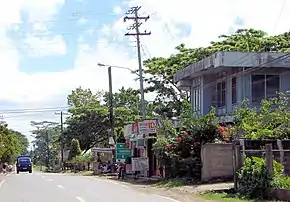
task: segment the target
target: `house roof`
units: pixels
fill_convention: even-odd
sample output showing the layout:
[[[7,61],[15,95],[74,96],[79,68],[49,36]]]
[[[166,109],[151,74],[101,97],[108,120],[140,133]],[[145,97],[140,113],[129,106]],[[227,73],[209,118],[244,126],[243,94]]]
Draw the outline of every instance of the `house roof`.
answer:
[[[174,74],[174,82],[176,83],[184,79],[191,77],[195,74],[197,74],[205,70],[208,70],[212,68],[225,67],[253,67],[257,66],[268,67],[281,67],[290,68],[290,53],[286,52],[245,52],[217,52],[212,55],[208,57],[197,62],[195,62]]]

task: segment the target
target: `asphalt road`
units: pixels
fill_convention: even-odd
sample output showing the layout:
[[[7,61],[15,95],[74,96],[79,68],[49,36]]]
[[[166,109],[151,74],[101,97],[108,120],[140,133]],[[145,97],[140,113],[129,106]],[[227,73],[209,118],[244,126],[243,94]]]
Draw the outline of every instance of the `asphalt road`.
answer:
[[[103,179],[98,179],[91,177],[75,176],[60,174],[52,174],[36,172],[31,174],[27,173],[21,173],[18,175],[14,173],[10,174],[7,176],[0,176],[0,201],[7,202],[96,202],[100,201],[107,202],[126,202],[130,201],[147,202],[164,202],[177,201],[172,199],[161,196],[139,192],[130,187],[118,183],[114,181]]]

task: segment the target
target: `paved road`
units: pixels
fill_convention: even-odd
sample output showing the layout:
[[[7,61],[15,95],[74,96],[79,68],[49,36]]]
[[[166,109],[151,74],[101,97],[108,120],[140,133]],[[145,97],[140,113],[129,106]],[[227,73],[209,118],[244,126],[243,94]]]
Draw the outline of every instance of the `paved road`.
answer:
[[[147,202],[166,202],[175,201],[161,196],[142,193],[137,191],[132,188],[110,180],[98,179],[90,177],[74,176],[58,174],[52,174],[36,172],[31,174],[27,173],[21,173],[18,175],[13,173],[7,176],[0,176],[0,201],[7,202],[81,202],[96,202],[100,201],[113,202],[126,202],[130,201]]]

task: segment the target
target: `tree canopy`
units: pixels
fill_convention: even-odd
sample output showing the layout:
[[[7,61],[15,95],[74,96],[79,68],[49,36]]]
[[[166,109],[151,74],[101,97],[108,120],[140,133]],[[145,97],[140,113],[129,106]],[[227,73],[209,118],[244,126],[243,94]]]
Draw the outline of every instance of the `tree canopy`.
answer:
[[[7,125],[5,122],[0,124],[0,162],[8,162],[13,163],[13,162],[19,154],[20,155],[27,155],[28,153],[28,148],[29,144],[28,140],[26,136],[17,131],[11,130],[8,127],[8,123]]]
[[[52,122],[47,121],[37,122],[32,121],[31,124],[35,129],[31,131],[34,136],[34,140],[32,143],[34,147],[33,155],[33,159],[34,163],[41,165],[45,165],[48,167],[55,164],[59,161],[59,157],[58,156],[60,149],[59,139],[60,133],[60,127],[58,123]]]

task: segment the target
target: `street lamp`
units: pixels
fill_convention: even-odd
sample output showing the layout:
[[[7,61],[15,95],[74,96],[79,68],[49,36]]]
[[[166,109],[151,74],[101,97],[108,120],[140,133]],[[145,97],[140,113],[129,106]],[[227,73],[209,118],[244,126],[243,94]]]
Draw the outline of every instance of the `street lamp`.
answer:
[[[137,74],[135,75],[140,76],[136,71],[131,69],[131,68],[120,66],[109,65],[101,63],[98,63],[98,66],[103,67],[109,67],[123,69],[130,71],[132,74]]]
[[[135,74],[139,77],[140,83],[141,102],[141,109],[140,107],[141,111],[142,117],[144,120],[146,117],[145,100],[144,95],[145,94],[144,91],[143,82],[143,78],[142,74],[138,73],[135,73],[137,72],[127,67],[118,66],[108,65],[100,63],[98,63],[98,66],[104,67],[108,67],[109,69],[108,68],[109,80],[109,86],[113,85],[110,83],[112,83],[111,78],[111,69],[112,67],[117,68],[129,70],[131,73]]]

